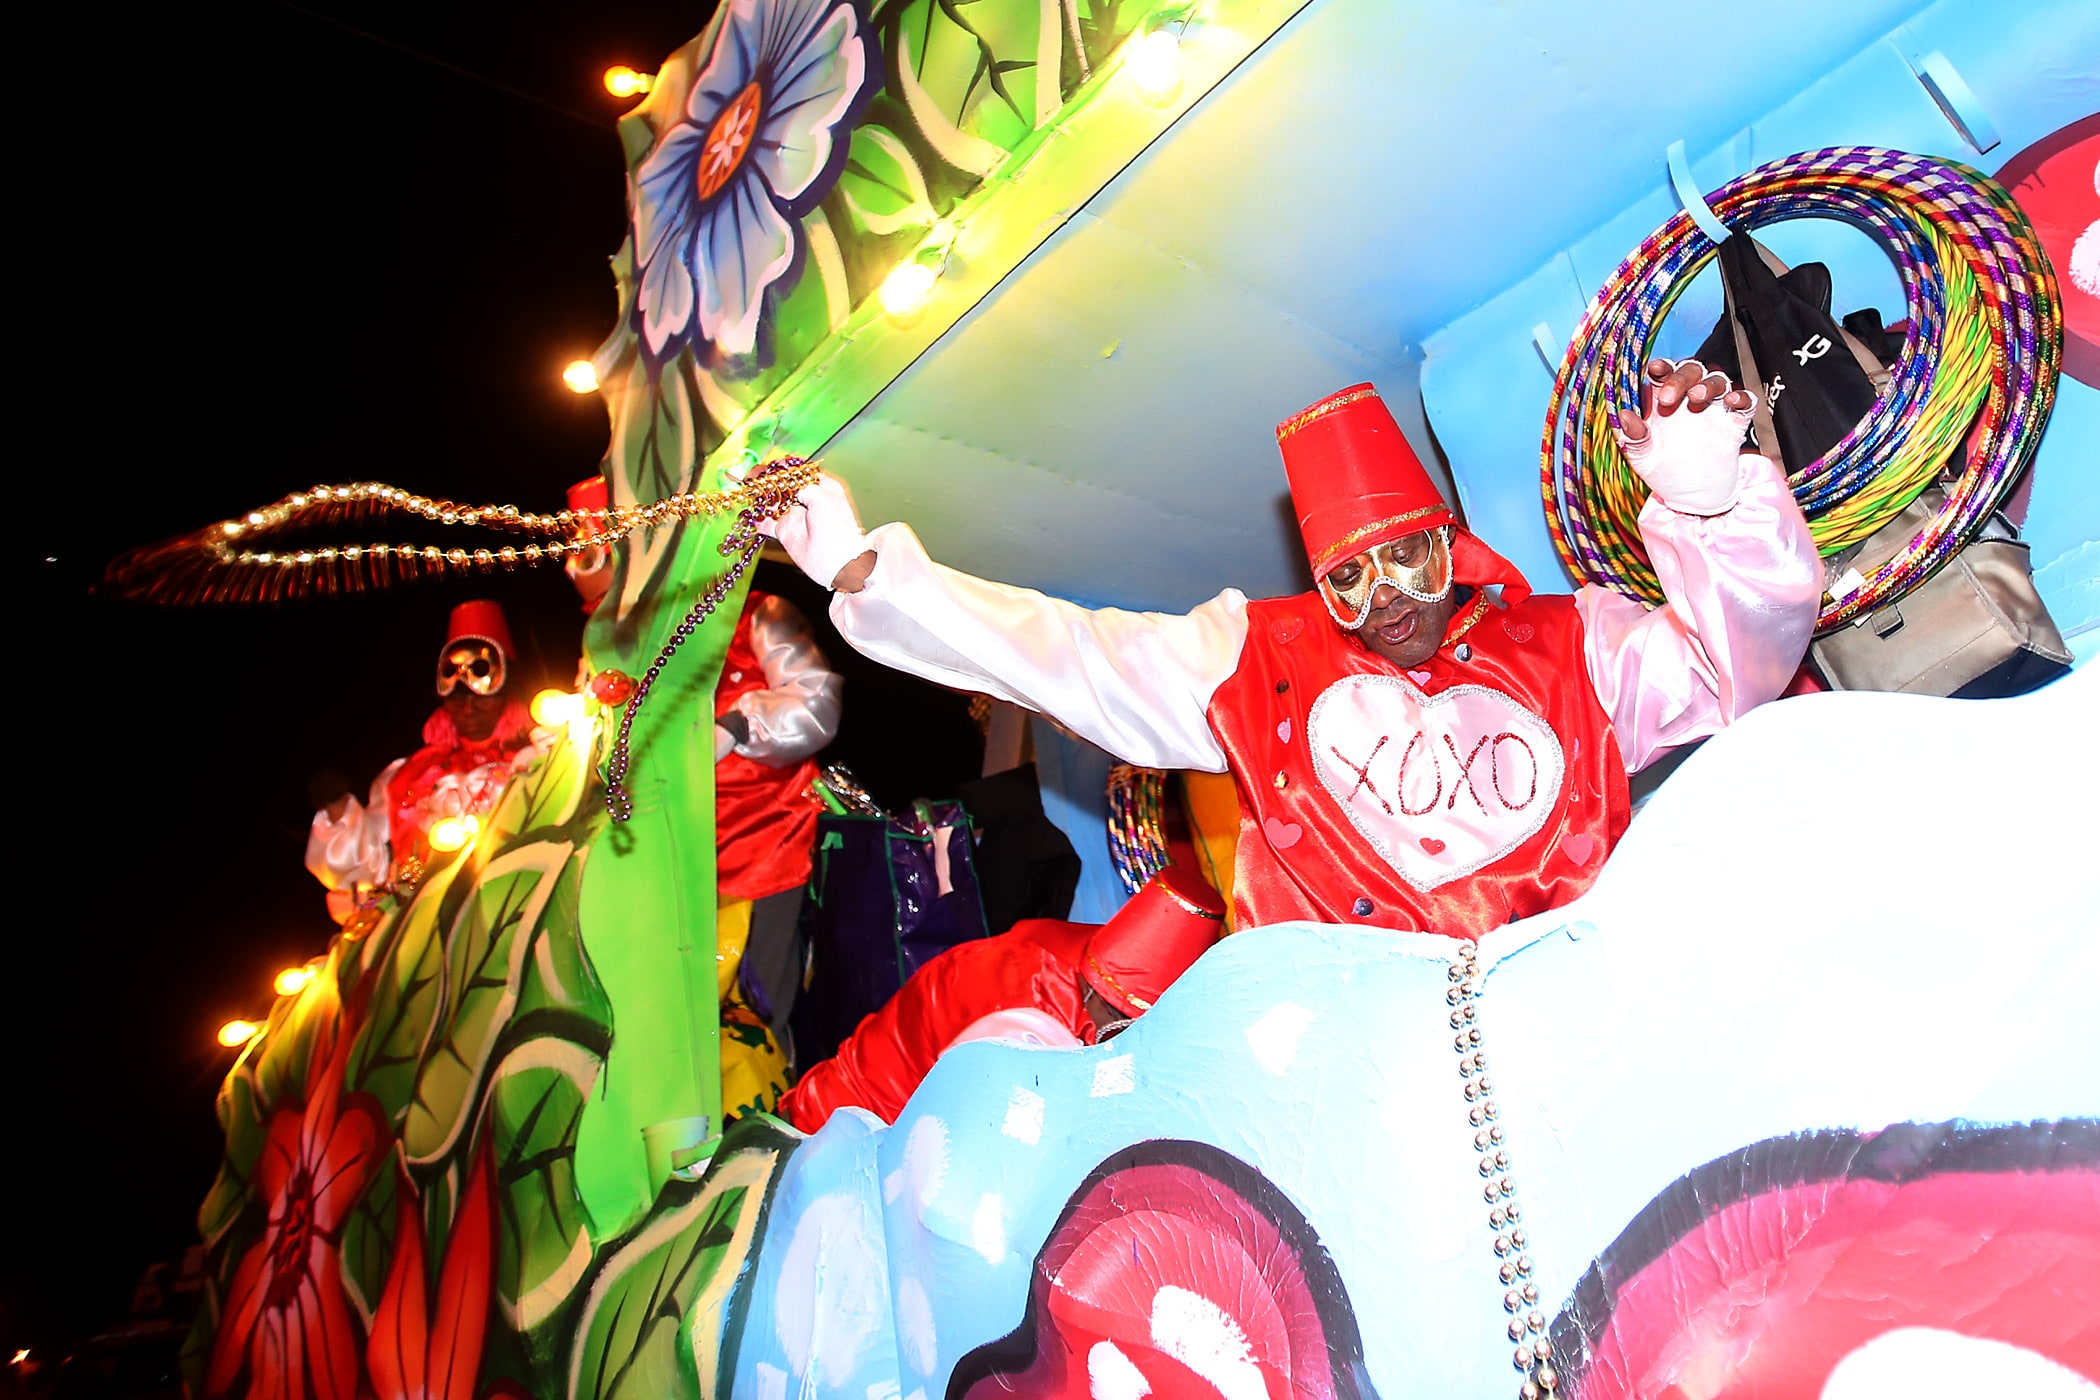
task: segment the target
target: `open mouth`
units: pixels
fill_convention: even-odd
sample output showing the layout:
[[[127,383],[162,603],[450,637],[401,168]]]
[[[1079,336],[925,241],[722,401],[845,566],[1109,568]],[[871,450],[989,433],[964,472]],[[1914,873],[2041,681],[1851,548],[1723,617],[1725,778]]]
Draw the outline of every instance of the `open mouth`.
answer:
[[[1374,630],[1379,639],[1388,646],[1397,646],[1403,644],[1415,634],[1419,625],[1418,614],[1409,608],[1390,620],[1375,624]]]

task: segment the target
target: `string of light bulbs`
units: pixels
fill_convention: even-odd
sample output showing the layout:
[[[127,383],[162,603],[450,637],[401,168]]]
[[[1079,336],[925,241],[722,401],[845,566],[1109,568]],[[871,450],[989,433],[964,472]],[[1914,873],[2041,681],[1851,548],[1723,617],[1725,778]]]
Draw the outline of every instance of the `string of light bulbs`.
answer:
[[[1899,151],[1855,145],[1798,154],[1765,165],[1725,185],[1709,203],[1728,227],[1745,231],[1792,219],[1834,217],[1881,241],[1902,279],[1909,327],[1889,385],[1868,415],[1824,456],[1788,477],[1823,554],[1835,553],[1887,524],[1951,465],[1944,506],[1930,523],[1846,596],[1825,598],[1818,628],[1831,629],[1903,597],[1973,538],[2029,465],[2052,408],[2061,354],[2061,311],[2053,272],[2029,222],[2000,185],[1965,165]],[[1557,375],[1541,446],[1541,484],[1555,550],[1574,576],[1656,604],[1663,595],[1640,539],[1636,518],[1647,493],[1624,459],[1609,426],[1614,407],[1638,403],[1643,373],[1663,318],[1718,246],[1683,212],[1650,235],[1599,289],[1577,328]]]

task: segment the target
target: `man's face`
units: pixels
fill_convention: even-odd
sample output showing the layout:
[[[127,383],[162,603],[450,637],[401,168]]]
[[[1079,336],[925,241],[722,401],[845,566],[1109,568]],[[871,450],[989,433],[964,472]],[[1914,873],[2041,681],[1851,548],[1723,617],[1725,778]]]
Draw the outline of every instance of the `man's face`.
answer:
[[[1369,650],[1398,666],[1410,667],[1428,660],[1440,646],[1457,606],[1449,586],[1434,602],[1411,597],[1383,579],[1373,587],[1367,613],[1355,633]],[[1440,542],[1429,532],[1419,532],[1395,542],[1391,548],[1397,562],[1412,570],[1429,566]],[[1331,591],[1349,592],[1362,587],[1370,567],[1363,555],[1341,562],[1325,576]]]
[[[504,711],[506,702],[505,694],[501,691],[479,696],[462,685],[443,698],[442,703],[461,737],[469,742],[483,742],[493,735]]]
[[[1084,1007],[1094,1024],[1096,1044],[1104,1039],[1111,1038],[1129,1025],[1134,1020],[1106,1000],[1082,978],[1080,983],[1084,994]]]

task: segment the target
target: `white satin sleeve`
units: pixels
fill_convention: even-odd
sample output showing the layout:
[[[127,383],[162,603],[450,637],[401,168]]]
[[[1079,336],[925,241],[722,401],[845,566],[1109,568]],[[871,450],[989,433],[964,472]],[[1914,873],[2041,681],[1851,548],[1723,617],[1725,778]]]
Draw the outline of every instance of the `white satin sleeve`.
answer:
[[[1586,670],[1614,729],[1627,771],[1636,771],[1670,748],[1713,734],[1757,706],[1777,697],[1793,678],[1812,636],[1822,588],[1822,566],[1805,519],[1777,467],[1762,455],[1741,456],[1735,504],[1717,515],[1679,513],[1651,495],[1638,520],[1667,602],[1653,609],[1602,587],[1585,586],[1575,598],[1583,622]]]
[[[865,540],[878,558],[862,592],[835,594],[830,617],[853,647],[876,661],[945,686],[990,695],[1046,716],[1124,762],[1155,768],[1225,772],[1227,760],[1206,718],[1211,697],[1235,671],[1247,633],[1246,598],[1229,589],[1184,615],[1083,608],[1030,589],[988,582],[933,563],[909,527],[894,523],[874,529]]]
[[[304,862],[308,870],[330,891],[383,883],[390,863],[389,831],[386,804],[387,785],[406,760],[395,760],[373,781],[365,803],[348,797],[341,817],[330,818],[325,809],[316,812],[310,827]]]
[[[764,599],[751,615],[751,641],[767,681],[766,688],[741,695],[734,706],[747,720],[749,738],[735,745],[733,752],[772,767],[787,767],[815,754],[835,738],[840,724],[843,678],[831,670],[803,615],[788,600],[775,596]]]

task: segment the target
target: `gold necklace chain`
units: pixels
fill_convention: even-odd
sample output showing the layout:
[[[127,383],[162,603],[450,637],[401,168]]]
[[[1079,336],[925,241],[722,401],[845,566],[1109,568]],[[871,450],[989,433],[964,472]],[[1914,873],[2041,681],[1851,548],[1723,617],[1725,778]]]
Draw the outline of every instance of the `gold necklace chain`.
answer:
[[[211,544],[218,563],[231,566],[288,569],[394,560],[438,567],[512,567],[578,554],[613,542],[636,530],[658,527],[677,520],[718,515],[764,503],[776,519],[799,490],[819,479],[818,462],[786,460],[752,474],[754,478],[715,492],[686,492],[646,504],[582,511],[566,509],[552,514],[525,512],[512,505],[465,505],[374,482],[317,486],[213,527]],[[317,514],[334,514],[362,508],[401,512],[447,526],[460,525],[551,537],[544,543],[471,550],[424,545],[357,544],[285,550],[242,548],[244,541],[265,539]]]

